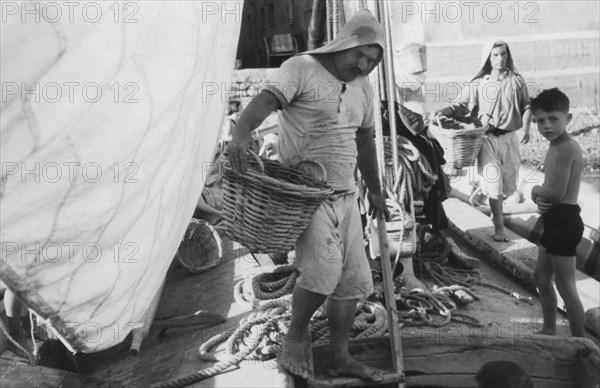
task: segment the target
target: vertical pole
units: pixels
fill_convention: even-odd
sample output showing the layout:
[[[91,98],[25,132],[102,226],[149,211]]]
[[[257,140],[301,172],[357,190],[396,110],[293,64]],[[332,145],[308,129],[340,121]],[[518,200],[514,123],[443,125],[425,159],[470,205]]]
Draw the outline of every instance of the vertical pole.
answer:
[[[386,65],[387,75],[386,80],[388,109],[390,129],[390,134],[392,150],[393,166],[394,175],[398,170],[399,166],[399,162],[396,119],[396,92],[395,77],[393,59],[393,54],[391,26],[390,9],[388,1],[381,1],[382,9],[381,19],[384,25],[386,41],[386,55],[384,55]],[[395,175],[393,180],[395,181]]]
[[[393,275],[390,260],[386,224],[383,212],[379,211],[376,218],[377,225],[383,281],[386,310],[388,315],[388,319],[390,338],[390,348],[391,356],[394,372],[403,375],[403,355],[401,343],[399,322],[394,292],[393,279]],[[389,63],[386,69],[381,62],[378,67],[373,73],[374,100],[376,144],[377,159],[379,172],[379,177],[382,189],[385,187],[385,157],[383,139],[383,128],[381,116],[381,99],[385,86],[382,80],[385,71],[390,71]],[[381,21],[385,28],[386,20],[381,18],[379,10],[381,1],[375,0],[373,8],[374,14]],[[384,58],[388,56],[391,49],[386,47],[386,52],[384,52]],[[392,116],[395,114],[393,109],[390,111]],[[387,42],[386,46],[390,46],[391,42]],[[405,386],[401,382],[398,386]]]
[[[326,2],[326,30],[327,42],[329,42],[334,39],[333,38],[332,17],[333,19],[332,11],[331,0],[325,0]]]

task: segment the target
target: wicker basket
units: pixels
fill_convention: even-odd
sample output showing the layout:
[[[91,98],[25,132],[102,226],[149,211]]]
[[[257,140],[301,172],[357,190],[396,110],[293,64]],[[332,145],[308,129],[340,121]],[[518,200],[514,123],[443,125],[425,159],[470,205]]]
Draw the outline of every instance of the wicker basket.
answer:
[[[243,245],[254,253],[273,253],[286,252],[292,249],[297,239],[307,226],[319,205],[334,192],[326,183],[326,170],[319,162],[305,161],[293,167],[286,167],[275,161],[262,159],[251,153],[254,158],[248,160],[249,167],[245,173],[235,172],[227,160],[224,165],[224,208],[222,226],[226,236]],[[299,167],[306,162],[316,166],[323,177],[319,180]]]
[[[193,273],[202,273],[218,265],[221,261],[223,257],[223,247],[222,242],[215,228],[206,221],[198,219],[192,219],[188,227],[176,254],[176,257],[185,269]]]
[[[444,151],[444,158],[446,161],[446,165],[456,168],[468,167],[474,165],[482,144],[484,136],[488,129],[488,126],[481,126],[471,129],[445,129],[437,122],[432,121],[429,126],[430,132],[440,143]]]

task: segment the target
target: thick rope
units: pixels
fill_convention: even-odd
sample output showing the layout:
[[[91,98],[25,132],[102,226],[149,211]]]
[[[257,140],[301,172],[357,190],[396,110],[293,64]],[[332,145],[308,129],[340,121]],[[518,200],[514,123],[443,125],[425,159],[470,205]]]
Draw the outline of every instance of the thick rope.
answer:
[[[240,326],[236,329],[215,335],[201,345],[199,351],[201,360],[218,362],[213,366],[156,386],[158,388],[173,388],[184,387],[211,377],[242,364],[250,363],[254,366],[274,367],[274,360],[282,350],[282,344],[289,327],[291,316],[290,295],[297,277],[297,270],[290,266],[277,267],[272,273],[261,273],[237,283],[233,289],[236,300],[247,306],[252,305],[257,308],[240,321]],[[382,305],[370,302],[358,303],[356,316],[352,328],[351,337],[362,338],[384,334],[387,329],[387,316]],[[311,342],[316,345],[329,342],[331,336],[324,308],[320,308],[314,313],[310,327]],[[225,350],[213,355],[209,351],[223,342]],[[264,298],[277,298],[261,300],[257,296]]]
[[[417,228],[418,233],[417,248],[417,258],[419,263],[418,267],[424,274],[433,279],[435,283],[444,287],[452,287],[456,288],[462,286],[462,290],[466,292],[476,300],[481,299],[471,290],[476,286],[482,286],[494,289],[512,297],[518,300],[533,304],[532,298],[524,296],[492,283],[481,280],[480,273],[476,270],[471,270],[451,268],[442,265],[449,254],[450,248],[446,239],[440,234],[441,238],[446,248],[429,253],[423,252],[423,239],[428,229],[419,225]],[[438,255],[436,260],[436,254]]]
[[[252,335],[248,337],[256,339],[250,341],[246,346],[238,350],[236,346],[228,344],[228,350],[231,354],[227,360],[218,363],[213,366],[167,382],[161,384],[156,386],[158,388],[178,388],[187,386],[214,376],[232,367],[236,367],[251,353],[255,351],[262,339],[272,327],[273,323],[272,321],[281,318],[283,316],[277,316],[273,317],[266,317],[258,319],[250,325],[243,325],[234,332],[230,338],[240,338],[245,330],[257,323],[260,330],[257,336]]]
[[[266,301],[281,299],[288,299],[292,292],[297,277],[299,273],[296,267],[289,265],[284,265],[280,266],[275,266],[272,272],[264,272],[247,277],[237,283],[234,287],[234,299],[240,304],[249,308],[254,308],[262,306]]]
[[[399,319],[402,326],[415,326],[420,327],[425,326],[438,327],[443,327],[453,322],[478,327],[483,326],[477,318],[456,312],[456,305],[445,293],[448,289],[439,289],[432,292],[420,290],[414,290],[408,293],[402,295],[402,299],[397,302]],[[440,316],[441,320],[432,318],[435,316]]]

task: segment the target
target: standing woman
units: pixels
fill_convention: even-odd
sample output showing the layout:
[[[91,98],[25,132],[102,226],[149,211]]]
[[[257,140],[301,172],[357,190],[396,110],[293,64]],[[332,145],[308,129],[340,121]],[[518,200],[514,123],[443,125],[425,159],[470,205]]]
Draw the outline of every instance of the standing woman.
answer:
[[[509,197],[517,203],[521,200],[521,194],[516,190],[521,156],[517,131],[522,128],[523,132],[521,143],[527,143],[530,139],[531,109],[525,79],[516,71],[508,44],[501,40],[493,40],[484,45],[481,64],[475,75],[462,91],[460,98],[457,102],[434,113],[434,117],[449,117],[470,115],[479,118],[484,126],[489,124],[490,128],[485,136],[477,161],[482,191],[489,199],[495,231],[493,239],[500,242],[508,242],[503,225],[503,200]]]

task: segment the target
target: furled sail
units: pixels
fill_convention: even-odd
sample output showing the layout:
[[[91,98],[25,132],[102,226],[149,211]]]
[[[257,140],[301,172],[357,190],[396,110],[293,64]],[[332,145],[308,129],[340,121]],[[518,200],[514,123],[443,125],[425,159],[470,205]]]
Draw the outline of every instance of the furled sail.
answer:
[[[2,6],[1,55],[2,98],[1,107],[2,164],[1,205],[2,280],[40,316],[49,321],[70,350],[88,352],[106,349],[123,340],[143,315],[162,282],[200,196],[218,134],[234,64],[241,21],[242,1],[42,2],[3,2]]]

